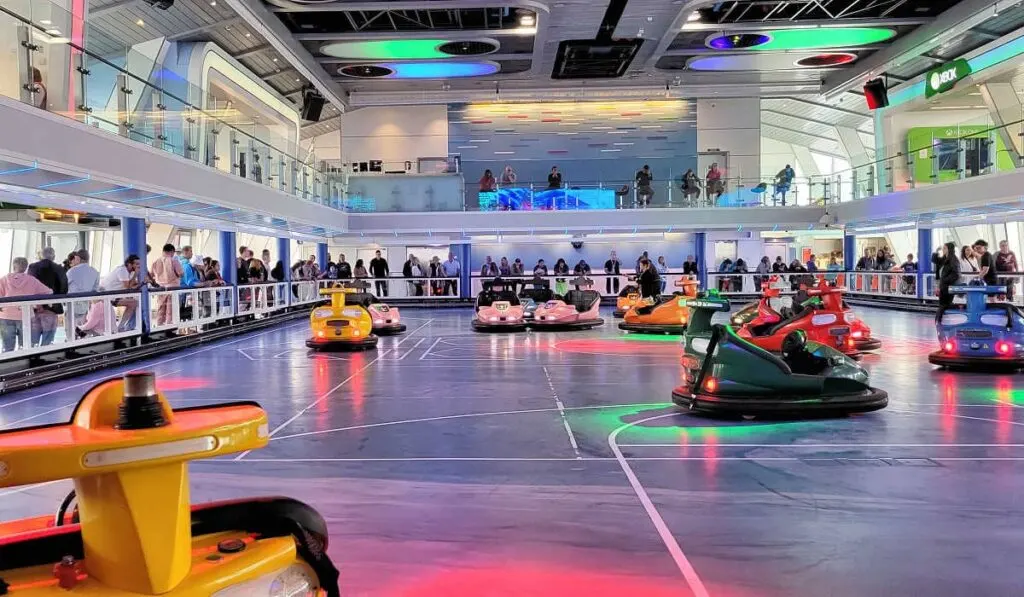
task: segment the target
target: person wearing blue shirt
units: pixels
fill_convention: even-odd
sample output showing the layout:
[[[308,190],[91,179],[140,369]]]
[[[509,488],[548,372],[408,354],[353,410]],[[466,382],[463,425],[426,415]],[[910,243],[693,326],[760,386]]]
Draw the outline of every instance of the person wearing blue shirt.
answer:
[[[458,278],[461,272],[461,265],[455,256],[453,252],[449,252],[448,260],[442,263],[442,270],[446,278],[445,283],[445,294],[448,294],[449,288],[453,296],[458,296]]]
[[[816,263],[816,257],[813,253],[809,258],[805,265],[808,272],[817,272],[818,270]]]
[[[904,288],[904,294],[916,294],[916,274],[918,269],[918,265],[914,258],[913,254],[908,254],[907,259],[900,267],[904,273],[909,275],[903,276]]]

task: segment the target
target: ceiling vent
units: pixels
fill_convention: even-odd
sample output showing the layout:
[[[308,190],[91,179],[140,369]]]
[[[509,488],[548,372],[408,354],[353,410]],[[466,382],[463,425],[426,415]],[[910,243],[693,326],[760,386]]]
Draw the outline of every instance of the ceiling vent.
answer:
[[[637,38],[628,40],[610,40],[605,42],[594,40],[566,40],[561,42],[552,75],[553,79],[588,79],[617,78],[623,76],[645,40]]]
[[[442,44],[437,48],[440,52],[454,56],[476,56],[488,54],[497,51],[498,47],[496,43],[490,41],[470,40],[464,41],[453,41]]]

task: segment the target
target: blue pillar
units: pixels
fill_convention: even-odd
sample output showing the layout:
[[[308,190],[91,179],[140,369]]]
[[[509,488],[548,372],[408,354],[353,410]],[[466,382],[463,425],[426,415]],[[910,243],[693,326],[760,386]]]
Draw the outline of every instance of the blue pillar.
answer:
[[[328,258],[328,245],[325,243],[317,243],[317,250],[316,254],[317,260],[317,264],[321,272],[326,270],[329,259]]]
[[[284,277],[283,282],[291,283],[291,269],[290,246],[290,239],[286,238],[277,238],[277,258],[282,264]],[[292,293],[289,288],[285,293],[287,304],[291,305]]]
[[[919,228],[917,232],[918,236],[917,269],[917,297],[922,300],[925,296],[925,276],[932,271],[931,257],[933,252],[932,239],[932,229],[928,228]]]
[[[459,285],[459,296],[462,298],[472,298],[471,277],[473,270],[471,248],[471,244],[454,244],[450,246],[450,251],[454,254],[461,265]]]
[[[236,251],[236,232],[224,231],[219,232],[219,247],[221,270],[222,277],[227,285],[237,285]]]
[[[844,270],[848,271],[852,271],[854,270],[857,258],[855,237],[852,235],[845,235],[844,238],[843,250],[844,260]]]
[[[698,280],[701,289],[707,289],[707,252],[707,232],[698,232],[694,234],[695,239],[694,254],[698,269]]]
[[[122,219],[123,252],[126,259],[130,255],[138,256],[140,260],[138,279],[144,282],[147,278],[148,268],[146,246],[146,223],[144,219],[128,217]],[[139,317],[140,329],[144,335],[149,333],[149,318],[150,314],[147,283],[140,286],[140,299],[136,316]]]

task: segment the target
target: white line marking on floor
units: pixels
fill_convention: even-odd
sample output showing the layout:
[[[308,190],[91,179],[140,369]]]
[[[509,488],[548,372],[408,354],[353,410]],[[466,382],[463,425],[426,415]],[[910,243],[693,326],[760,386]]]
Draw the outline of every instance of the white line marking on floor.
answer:
[[[271,333],[280,332],[301,325],[309,325],[304,321],[299,324],[295,324],[274,328],[226,342],[216,342],[210,346],[181,355],[161,359],[148,364],[145,368],[150,369],[159,365],[187,358],[209,351],[245,341]],[[139,371],[138,367],[133,364],[131,366],[119,367],[113,367],[102,376],[93,378],[70,385],[13,401],[0,403],[0,409],[15,405],[85,385],[94,384],[117,375],[121,372]],[[58,381],[52,383],[62,383]]]
[[[395,348],[383,351],[365,365],[350,375],[304,408],[272,430],[268,437],[274,440],[274,436],[284,428],[305,413],[328,398],[335,392],[343,387],[350,381],[394,350],[418,331],[431,323],[432,318],[411,332],[404,338],[400,340],[395,344]],[[234,460],[241,460],[253,450],[246,450],[234,458]]]
[[[431,352],[437,345],[439,343],[443,340],[443,337],[438,337],[427,349],[420,357],[419,360],[425,360],[427,356],[431,354]]]
[[[399,358],[397,360],[401,361],[403,360],[424,342],[426,341],[426,338],[421,338],[408,350]]]
[[[709,597],[709,593],[676,539],[671,532],[636,475],[622,453],[616,442],[617,436],[623,431],[635,425],[662,418],[675,416],[679,413],[669,413],[646,418],[638,421],[624,424],[611,432],[607,437],[608,444],[633,489],[695,597]]]
[[[568,421],[564,406],[558,395],[546,366],[542,366],[545,376],[553,397],[571,446],[577,459],[581,459],[581,456],[576,439]]]
[[[27,417],[18,420],[0,424],[0,429],[4,429],[11,428],[21,423],[27,422],[44,416],[56,412],[69,408],[75,407],[79,403],[81,399],[78,399],[73,402]],[[161,376],[166,375],[171,375],[176,373],[180,373],[183,369],[174,370],[160,373]]]
[[[256,359],[250,355],[248,353],[245,349],[240,349],[240,348],[235,350],[244,357],[251,361],[255,361],[258,359]]]

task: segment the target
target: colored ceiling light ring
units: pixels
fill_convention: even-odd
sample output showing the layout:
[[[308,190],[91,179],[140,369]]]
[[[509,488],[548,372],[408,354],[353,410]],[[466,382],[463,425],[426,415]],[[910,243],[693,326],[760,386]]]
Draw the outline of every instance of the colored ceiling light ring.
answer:
[[[387,78],[398,79],[441,79],[471,77],[491,75],[496,73],[501,69],[498,63],[489,61],[467,62],[439,61],[424,61],[422,62],[386,63],[378,65],[395,71]]]
[[[770,42],[771,38],[767,35],[758,33],[736,33],[738,34],[719,35],[713,36],[707,40],[707,45],[714,49],[722,50],[745,49],[752,48]]]
[[[715,34],[707,38],[705,43],[709,48],[721,50],[726,49],[744,49],[754,51],[781,51],[855,47],[885,42],[898,35],[895,29],[880,27],[818,27],[816,28],[795,28],[766,30],[758,33],[728,34]],[[731,39],[744,36],[759,36],[769,38],[760,44],[741,46],[729,45]]]
[[[823,53],[816,55],[798,59],[794,64],[799,67],[810,68],[825,68],[838,66],[848,64],[857,59],[857,55],[852,53]]]

